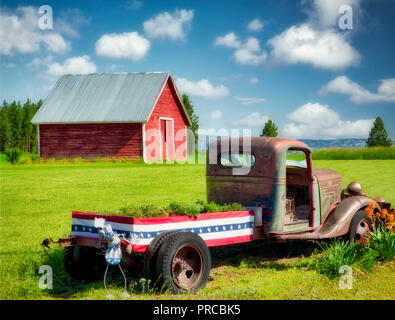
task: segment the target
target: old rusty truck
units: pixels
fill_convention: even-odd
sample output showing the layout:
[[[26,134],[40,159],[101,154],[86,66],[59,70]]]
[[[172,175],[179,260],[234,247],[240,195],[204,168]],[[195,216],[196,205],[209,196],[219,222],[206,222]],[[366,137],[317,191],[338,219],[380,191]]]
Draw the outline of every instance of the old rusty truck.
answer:
[[[209,248],[230,245],[257,240],[276,241],[283,242],[290,239],[324,239],[345,236],[351,241],[360,242],[368,237],[371,227],[364,209],[372,202],[379,213],[386,204],[383,198],[373,199],[367,196],[358,182],[351,182],[343,191],[341,174],[329,169],[313,169],[310,150],[307,145],[299,141],[287,139],[258,137],[252,137],[247,152],[242,138],[221,138],[211,143],[208,151],[206,168],[207,200],[224,203],[237,202],[244,206],[245,211],[206,213],[198,217],[174,216],[143,218],[75,212],[72,215],[72,229],[70,237],[58,240],[59,245],[65,247],[65,267],[70,274],[88,277],[98,270],[103,270],[103,253],[111,240],[101,238],[97,220],[105,221],[121,237],[122,257],[122,267],[132,269],[138,261],[143,261],[146,277],[152,278],[152,283],[162,283],[174,292],[194,291],[206,285],[211,267],[211,260]],[[223,145],[238,145],[238,148],[224,151]],[[249,170],[235,170],[247,167]]]

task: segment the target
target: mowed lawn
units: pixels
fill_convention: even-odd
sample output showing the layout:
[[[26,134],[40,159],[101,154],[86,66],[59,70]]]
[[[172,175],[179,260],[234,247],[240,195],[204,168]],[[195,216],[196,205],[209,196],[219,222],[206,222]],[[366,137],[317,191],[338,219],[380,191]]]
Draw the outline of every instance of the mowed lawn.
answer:
[[[54,298],[95,299],[104,299],[106,294],[102,281],[82,283],[72,280],[63,270],[63,249],[53,246],[49,253],[45,252],[40,245],[43,239],[49,237],[56,238],[69,236],[72,210],[90,211],[95,210],[115,209],[132,204],[165,204],[173,200],[188,201],[206,198],[205,165],[146,165],[142,163],[121,163],[99,162],[97,163],[18,165],[14,166],[4,163],[0,164],[1,202],[0,227],[0,299],[50,299]],[[281,246],[277,255],[272,253],[278,247],[262,244],[244,252],[236,249],[236,253],[215,254],[213,258],[213,268],[207,287],[194,295],[173,296],[167,293],[157,294],[142,292],[139,283],[131,284],[131,299],[184,298],[195,299],[394,299],[395,273],[395,263],[377,264],[372,273],[356,275],[352,290],[339,290],[337,280],[330,280],[314,271],[294,267],[288,263],[299,259],[304,249],[287,251],[287,247]],[[382,196],[388,201],[395,203],[395,193],[393,188],[395,177],[395,160],[330,160],[313,162],[315,168],[331,168],[342,173],[344,187],[352,180],[359,181],[369,196]],[[53,290],[41,290],[38,285],[40,265],[51,265],[54,273]],[[111,285],[111,293],[117,297],[122,291],[122,281],[117,281]]]

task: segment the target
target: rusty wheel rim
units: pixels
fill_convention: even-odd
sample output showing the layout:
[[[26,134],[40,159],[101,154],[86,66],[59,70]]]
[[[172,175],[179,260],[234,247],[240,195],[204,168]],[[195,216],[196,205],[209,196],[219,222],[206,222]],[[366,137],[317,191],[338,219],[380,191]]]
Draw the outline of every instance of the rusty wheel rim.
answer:
[[[181,246],[174,255],[172,261],[172,276],[174,281],[176,285],[183,289],[191,289],[200,281],[204,267],[204,262],[202,254],[200,250],[195,245],[191,244],[186,244]]]
[[[370,238],[371,225],[370,224],[367,219],[362,219],[359,223],[356,229],[355,236],[355,242],[357,243],[361,243],[366,244],[368,239]]]

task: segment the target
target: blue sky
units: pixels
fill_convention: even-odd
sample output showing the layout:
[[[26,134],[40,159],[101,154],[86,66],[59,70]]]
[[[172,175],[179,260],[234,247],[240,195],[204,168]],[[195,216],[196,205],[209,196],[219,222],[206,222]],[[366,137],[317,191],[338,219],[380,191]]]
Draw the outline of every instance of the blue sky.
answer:
[[[0,98],[8,101],[45,98],[55,82],[64,73],[93,73],[167,71],[171,72],[181,93],[189,94],[199,116],[201,128],[251,128],[253,135],[259,134],[265,122],[270,118],[278,125],[281,136],[296,138],[366,138],[376,116],[381,116],[391,137],[395,139],[395,61],[394,29],[395,1],[390,0],[212,1],[68,1],[2,1],[0,20],[0,43],[1,75]],[[53,15],[53,29],[40,29],[38,7],[49,4]],[[339,28],[340,21],[352,8],[352,29]],[[341,14],[338,9],[343,5],[348,5]]]

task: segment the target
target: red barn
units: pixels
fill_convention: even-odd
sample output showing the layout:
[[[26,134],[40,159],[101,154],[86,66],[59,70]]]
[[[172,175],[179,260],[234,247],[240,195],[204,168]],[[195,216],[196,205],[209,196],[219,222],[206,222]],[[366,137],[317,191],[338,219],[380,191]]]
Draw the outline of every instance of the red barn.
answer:
[[[136,159],[143,158],[148,161],[165,159],[173,159],[186,160],[187,128],[191,125],[190,120],[173,81],[169,73],[152,72],[152,73],[91,74],[85,75],[66,75],[60,78],[31,122],[38,125],[39,156],[45,158],[72,158],[76,157],[89,158],[103,157]]]

